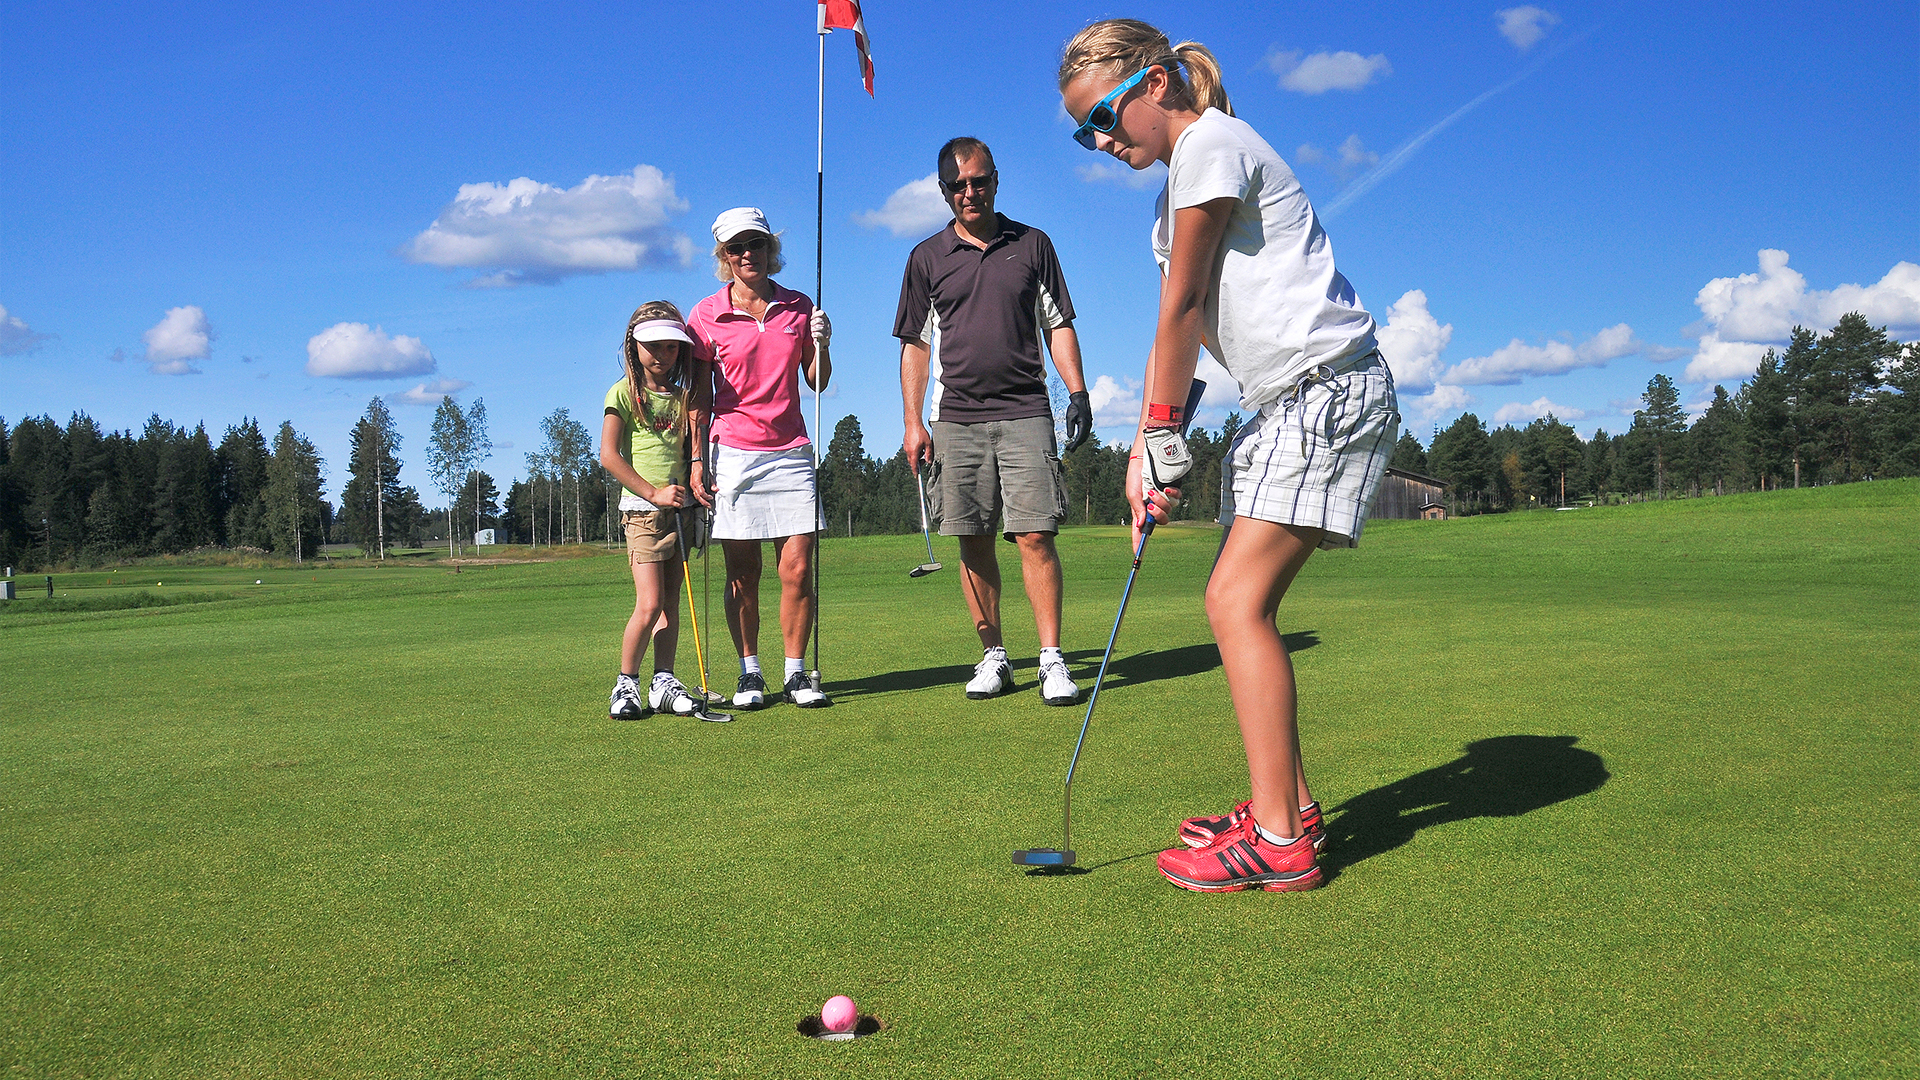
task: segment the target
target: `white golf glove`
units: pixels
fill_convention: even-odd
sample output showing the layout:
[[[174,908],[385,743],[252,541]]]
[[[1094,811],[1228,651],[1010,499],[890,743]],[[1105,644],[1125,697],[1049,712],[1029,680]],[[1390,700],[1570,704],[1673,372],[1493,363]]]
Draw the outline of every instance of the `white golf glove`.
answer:
[[[1145,448],[1144,460],[1145,474],[1143,478],[1153,489],[1165,489],[1187,474],[1192,466],[1192,458],[1184,437],[1178,428],[1171,427],[1147,428],[1143,433]]]
[[[830,320],[823,310],[816,308],[813,312],[810,319],[810,330],[813,340],[819,345],[825,346],[830,343],[832,331]]]

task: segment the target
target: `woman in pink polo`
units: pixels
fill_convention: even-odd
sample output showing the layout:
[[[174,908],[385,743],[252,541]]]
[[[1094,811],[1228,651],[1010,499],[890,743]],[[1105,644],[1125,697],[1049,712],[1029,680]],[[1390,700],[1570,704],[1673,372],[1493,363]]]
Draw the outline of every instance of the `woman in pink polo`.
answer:
[[[804,651],[817,612],[811,577],[815,537],[821,526],[812,447],[802,418],[799,377],[821,390],[830,377],[830,323],[805,295],[782,287],[769,276],[783,267],[779,242],[759,208],[741,207],[724,211],[714,223],[716,275],[726,285],[694,306],[687,325],[713,375],[710,478],[714,497],[714,536],[722,541],[727,570],[726,614],[742,667],[733,705],[748,710],[765,704],[765,681],[757,654],[763,541],[773,542],[781,583],[780,621],[785,657],[781,686],[788,701],[803,708],[830,704],[805,674]]]

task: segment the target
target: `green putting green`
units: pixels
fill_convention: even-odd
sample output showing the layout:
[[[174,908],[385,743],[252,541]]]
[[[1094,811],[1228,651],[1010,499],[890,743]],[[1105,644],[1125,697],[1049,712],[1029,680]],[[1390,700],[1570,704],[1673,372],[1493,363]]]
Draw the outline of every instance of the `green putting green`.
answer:
[[[823,649],[831,710],[773,707],[722,726],[663,716],[616,724],[604,712],[632,587],[620,555],[529,565],[325,569],[141,568],[55,580],[71,594],[193,593],[198,602],[92,611],[39,604],[28,578],[0,633],[0,1073],[27,1076],[1382,1076],[1913,1075],[1920,1071],[1920,846],[1913,841],[1920,780],[1920,480],[1634,506],[1370,526],[1362,549],[1315,555],[1279,616],[1299,668],[1308,771],[1329,818],[1331,883],[1312,894],[1197,895],[1170,887],[1152,865],[1183,815],[1222,812],[1245,794],[1244,763],[1199,599],[1218,531],[1169,527],[1152,539],[1075,785],[1076,874],[1035,876],[1009,864],[1012,849],[1058,844],[1060,783],[1083,710],[1044,708],[1034,690],[1035,644],[1010,547],[1003,555],[1017,696],[969,703],[960,688],[978,654],[954,573],[908,579],[926,553],[917,535],[825,542]],[[1068,654],[1088,686],[1129,565],[1124,529],[1066,532]],[[876,1036],[833,1045],[799,1037],[795,1021],[840,992],[885,1025]],[[722,625],[712,635],[726,689],[737,673]],[[679,674],[698,680],[684,621]]]

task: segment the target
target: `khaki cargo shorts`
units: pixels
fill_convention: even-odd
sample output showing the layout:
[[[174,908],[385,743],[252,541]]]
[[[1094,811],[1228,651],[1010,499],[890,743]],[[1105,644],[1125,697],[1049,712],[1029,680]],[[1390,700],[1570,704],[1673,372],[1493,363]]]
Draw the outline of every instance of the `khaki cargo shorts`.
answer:
[[[1022,533],[1056,533],[1068,514],[1067,491],[1051,415],[1011,420],[964,424],[937,420],[931,426],[934,454],[929,477],[930,512],[943,536],[991,535],[1004,516],[1002,534],[1009,542]]]

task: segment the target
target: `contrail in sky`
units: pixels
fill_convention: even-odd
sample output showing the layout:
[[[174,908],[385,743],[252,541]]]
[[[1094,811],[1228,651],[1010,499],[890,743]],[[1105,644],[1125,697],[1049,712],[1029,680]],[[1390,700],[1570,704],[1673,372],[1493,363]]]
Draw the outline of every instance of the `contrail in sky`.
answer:
[[[1399,147],[1337,195],[1319,215],[1323,221],[1330,220],[1401,167],[1433,138],[1480,105],[1518,84],[1537,72],[1551,60],[1592,32],[1588,30],[1576,35],[1546,52],[1516,75],[1477,96]]]

